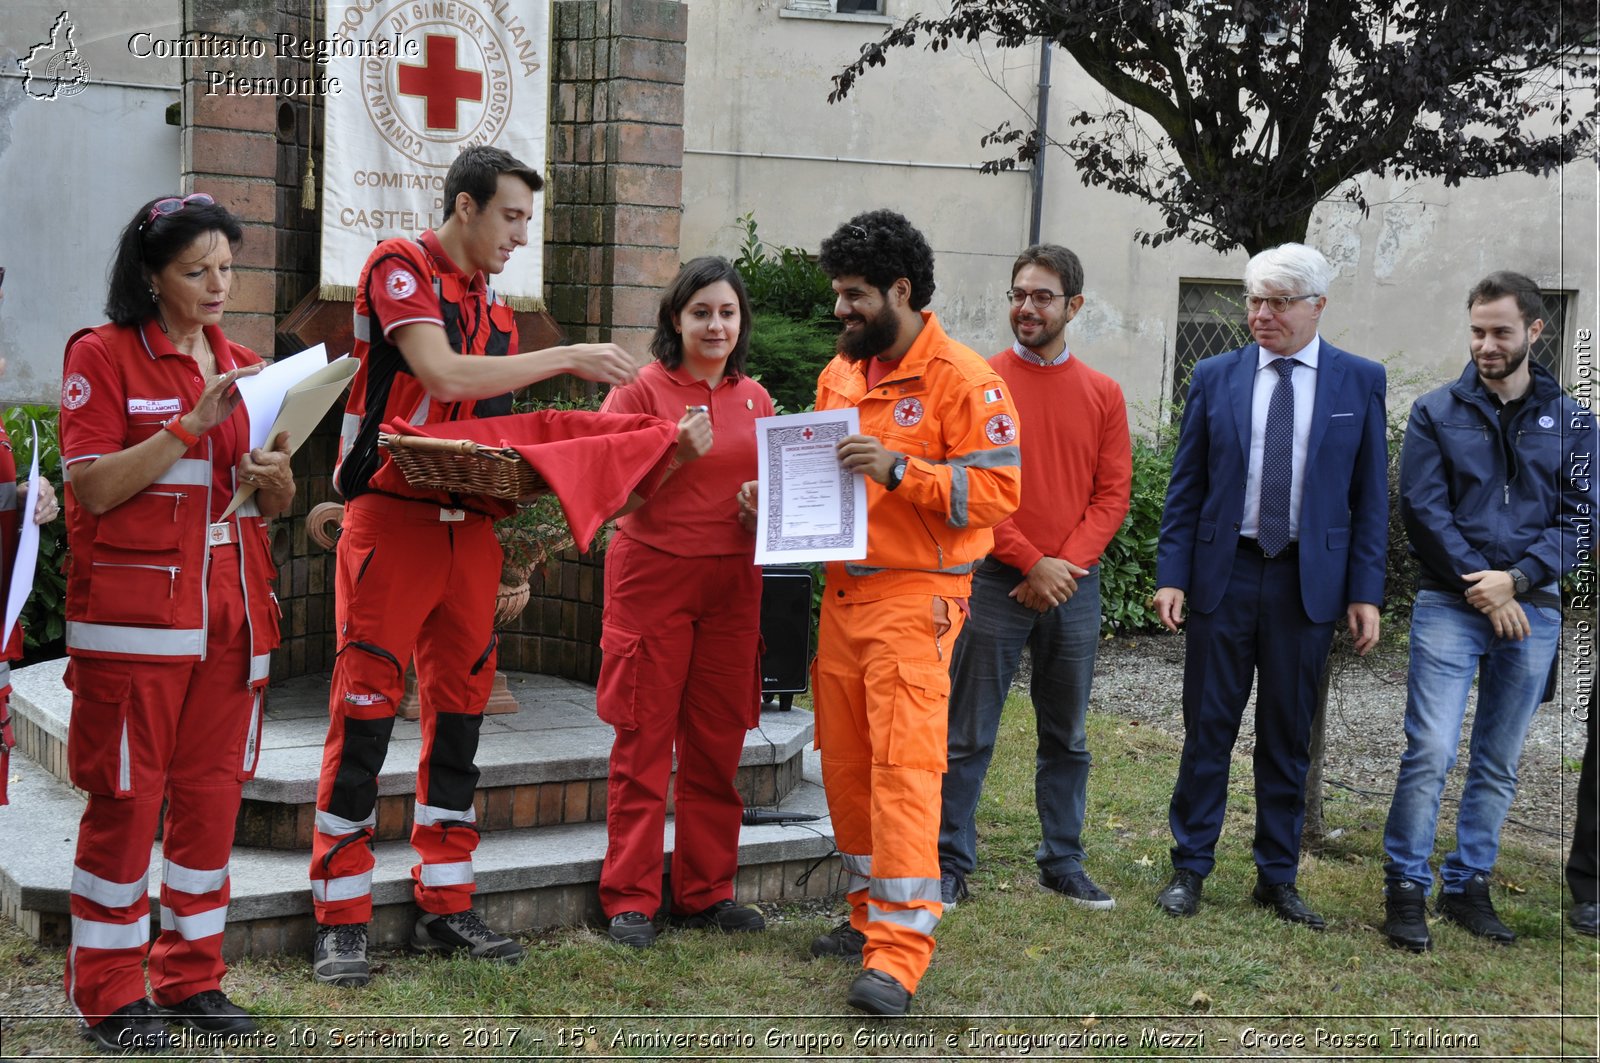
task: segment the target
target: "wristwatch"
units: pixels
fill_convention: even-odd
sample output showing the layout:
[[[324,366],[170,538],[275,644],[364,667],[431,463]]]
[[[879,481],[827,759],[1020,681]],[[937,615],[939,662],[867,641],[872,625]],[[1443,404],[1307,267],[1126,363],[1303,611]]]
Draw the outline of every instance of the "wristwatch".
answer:
[[[1507,574],[1512,578],[1514,587],[1514,595],[1521,596],[1527,594],[1531,585],[1528,577],[1518,567],[1512,567],[1507,570]]]
[[[901,483],[905,475],[909,458],[903,455],[898,457],[891,469],[888,480],[885,486],[888,491],[894,491]]]

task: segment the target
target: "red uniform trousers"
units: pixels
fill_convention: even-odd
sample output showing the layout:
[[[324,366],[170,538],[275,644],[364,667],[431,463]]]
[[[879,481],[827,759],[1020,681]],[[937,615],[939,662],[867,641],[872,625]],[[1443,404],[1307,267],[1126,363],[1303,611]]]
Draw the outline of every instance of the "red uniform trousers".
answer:
[[[205,660],[150,662],[74,657],[65,678],[74,695],[69,727],[68,758],[72,782],[90,795],[80,825],[71,886],[72,939],[65,968],[65,989],[74,1007],[90,1025],[147,994],[141,962],[148,951],[150,994],[158,1004],[174,1005],[198,993],[219,988],[225,967],[221,952],[230,891],[228,865],[243,782],[254,774],[260,734],[260,697],[249,685],[251,651],[240,572],[239,544],[211,548],[208,581],[208,622]],[[152,946],[149,933],[148,871],[163,798],[167,802],[162,841],[161,932]]]
[[[862,965],[888,973],[913,993],[934,952],[933,932],[942,915],[937,844],[940,823],[942,775],[946,766],[949,686],[948,658],[965,618],[956,601],[927,594],[907,594],[866,601],[839,600],[831,592],[824,596],[815,677],[815,727],[828,805],[847,881],[852,927],[866,935]]]
[[[326,925],[371,921],[372,836],[378,785],[408,665],[414,655],[420,694],[422,739],[411,842],[422,862],[412,868],[416,903],[426,913],[449,914],[470,908],[474,884],[471,858],[479,840],[473,798],[479,777],[475,761],[483,709],[491,691],[497,661],[493,618],[502,554],[489,517],[469,511],[443,510],[436,504],[368,493],[348,503],[337,549],[336,597],[337,655],[330,695],[330,721],[318,791],[316,829],[310,874],[316,920]]]
[[[608,781],[607,825],[608,845],[598,891],[607,917],[634,910],[653,916],[661,906],[667,788],[676,747],[675,841],[671,872],[673,911],[691,915],[732,896],[743,802],[734,784],[747,730],[756,723],[760,709],[759,641],[761,573],[748,554],[696,557],[669,555],[619,533],[613,540],[606,558],[602,665],[597,694],[599,716],[616,728]]]

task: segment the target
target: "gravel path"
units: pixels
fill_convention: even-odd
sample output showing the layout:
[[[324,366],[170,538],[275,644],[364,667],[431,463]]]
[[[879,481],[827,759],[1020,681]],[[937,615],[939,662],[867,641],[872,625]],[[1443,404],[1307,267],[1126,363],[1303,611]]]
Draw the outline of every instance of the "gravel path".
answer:
[[[1325,782],[1367,792],[1385,810],[1404,746],[1403,722],[1406,693],[1406,650],[1386,643],[1367,658],[1357,658],[1345,647],[1335,655],[1330,693]],[[1554,701],[1541,706],[1533,720],[1521,761],[1517,796],[1504,834],[1522,844],[1565,857],[1563,834],[1571,829],[1579,760],[1584,749],[1585,727],[1573,713],[1585,685],[1571,679],[1584,651],[1572,624],[1567,624],[1563,663],[1566,678]],[[1110,639],[1100,644],[1091,709],[1130,719],[1182,737],[1180,701],[1184,637],[1164,634]],[[1470,706],[1458,763],[1448,782],[1442,827],[1453,822],[1449,800],[1459,796],[1472,710]],[[1252,703],[1241,729],[1234,756],[1249,758],[1254,748]]]

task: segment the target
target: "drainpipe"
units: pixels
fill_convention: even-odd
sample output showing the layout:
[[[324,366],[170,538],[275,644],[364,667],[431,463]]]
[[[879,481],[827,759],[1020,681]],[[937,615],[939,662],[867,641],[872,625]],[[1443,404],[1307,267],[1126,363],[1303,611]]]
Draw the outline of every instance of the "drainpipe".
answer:
[[[1031,167],[1032,186],[1031,216],[1029,230],[1029,245],[1040,243],[1041,236],[1045,172],[1046,147],[1043,139],[1047,130],[1052,52],[1052,42],[1044,39],[1041,43],[1036,120],[1036,129],[1040,138],[1040,147]]]

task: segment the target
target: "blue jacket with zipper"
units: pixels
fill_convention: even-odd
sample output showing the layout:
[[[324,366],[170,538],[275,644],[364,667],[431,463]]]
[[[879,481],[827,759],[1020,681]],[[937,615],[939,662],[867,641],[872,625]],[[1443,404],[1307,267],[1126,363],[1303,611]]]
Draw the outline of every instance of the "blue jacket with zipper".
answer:
[[[1523,404],[1502,432],[1499,411],[1471,362],[1457,381],[1423,395],[1413,403],[1403,446],[1400,475],[1401,514],[1413,553],[1420,561],[1419,587],[1465,593],[1464,573],[1519,568],[1534,588],[1549,590],[1592,546],[1596,495],[1592,469],[1596,439],[1593,415],[1570,397],[1548,371],[1531,362],[1532,382]]]

